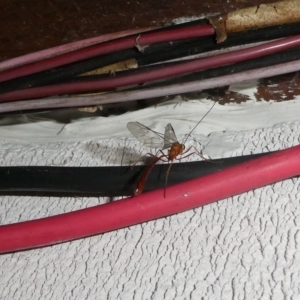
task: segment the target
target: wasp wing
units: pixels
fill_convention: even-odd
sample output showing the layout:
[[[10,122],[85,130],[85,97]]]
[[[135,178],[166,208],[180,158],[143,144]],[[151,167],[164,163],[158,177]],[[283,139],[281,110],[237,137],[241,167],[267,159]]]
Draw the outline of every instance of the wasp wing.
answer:
[[[166,149],[171,147],[173,143],[178,143],[178,140],[176,136],[173,128],[171,124],[167,124],[166,129],[165,127],[164,141],[163,149]]]
[[[163,135],[159,133],[154,131],[146,126],[138,122],[130,122],[126,124],[128,129],[131,132],[133,136],[137,139],[145,146],[151,148],[162,148],[164,144],[164,139]]]

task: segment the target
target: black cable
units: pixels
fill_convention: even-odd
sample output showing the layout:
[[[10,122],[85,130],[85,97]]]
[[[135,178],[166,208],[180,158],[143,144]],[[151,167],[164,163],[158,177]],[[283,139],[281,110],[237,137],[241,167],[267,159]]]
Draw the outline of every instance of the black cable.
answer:
[[[229,74],[234,74],[245,71],[250,70],[256,69],[289,62],[300,59],[300,46],[290,49],[267,56],[244,61],[234,64],[227,65],[220,67],[209,69],[204,70],[188,74],[151,82],[135,87],[130,86],[129,88],[124,87],[123,90],[130,91],[137,90],[143,90],[143,88],[154,88],[166,86],[173,84],[180,84],[197,80],[201,80],[213,78]],[[120,74],[128,75],[130,73],[134,73],[146,69],[150,70],[151,69],[160,67],[156,65],[154,66],[144,67],[144,68],[125,71],[120,72]],[[85,80],[95,80],[99,79],[105,75],[92,75],[90,76],[85,76]],[[22,111],[22,113],[27,113],[42,112],[45,110],[31,110],[27,111]],[[21,112],[13,112],[0,115],[5,115],[18,114]],[[71,82],[82,81],[82,79],[74,78]],[[53,111],[54,109],[50,109]]]
[[[29,87],[33,87],[45,85],[58,83],[63,81],[68,78],[72,78],[76,75],[82,74],[89,71],[122,61],[124,61],[133,57],[139,52],[135,49],[129,49],[127,50],[121,51],[110,54],[97,57],[76,63],[77,64],[71,64],[63,67],[26,76],[0,83],[0,93],[4,93],[12,91],[17,89],[21,89]]]
[[[210,69],[203,70],[196,72],[163,80],[157,82],[153,82],[144,85],[144,88],[156,87],[160,87],[178,83],[179,84],[196,80],[201,80],[213,78],[230,74],[234,74],[245,71],[256,69],[289,62],[300,59],[300,46],[294,48],[283,51],[266,56],[252,59],[232,64]],[[133,90],[137,88],[135,88],[125,89],[128,90]],[[143,87],[139,86],[139,90],[143,89]]]
[[[0,167],[0,194],[50,195],[63,196],[69,195],[94,196],[125,196],[132,195],[139,177],[145,168],[145,166],[137,166],[132,169],[129,167],[58,167],[36,166],[26,166],[22,167]],[[168,180],[168,185],[172,185],[181,182],[218,171],[231,166],[259,157],[268,153],[243,156],[220,159],[209,161],[203,161],[173,164]],[[166,172],[168,165],[163,164],[154,166],[147,180],[144,191],[147,191],[159,188],[164,187]]]
[[[0,83],[0,93],[4,93],[19,89],[54,84],[72,81],[73,79],[84,80],[86,76],[77,77],[77,76],[85,73],[94,70],[113,64],[131,59],[135,59],[146,54],[140,52],[136,49],[127,49],[129,50],[124,50],[105,55],[100,56],[74,63],[58,68],[14,79]],[[175,48],[184,43],[186,47],[195,42],[193,38],[192,40],[178,41],[171,44],[169,43],[162,43],[151,46],[151,52],[148,48],[147,53],[166,51],[172,51],[172,48]]]
[[[10,80],[0,83],[0,93],[4,93],[18,89],[53,84],[62,82],[66,79],[100,68],[116,63],[143,55],[136,49],[129,49],[125,50],[119,51],[110,54],[104,55],[70,64],[61,67]],[[151,45],[145,48],[144,53],[160,52],[166,49],[175,48],[179,45],[185,44],[188,45],[194,42],[195,39],[184,40],[171,42],[173,43],[162,43]],[[171,29],[188,27],[189,26],[203,25],[209,22],[205,19],[179,24],[178,24],[156,29],[148,32],[159,32]]]
[[[225,42],[218,44],[217,45],[213,36],[174,42],[151,45],[145,48],[144,53],[140,53],[137,49],[131,49],[97,57],[68,65],[63,67],[11,80],[0,84],[0,93],[3,93],[22,88],[38,86],[66,82],[73,81],[76,76],[92,70],[125,60],[134,58],[137,62],[139,66],[143,66],[163,61],[219,49],[256,42],[269,40],[295,34],[300,32],[300,23],[294,23],[292,24],[287,24],[244,32],[231,34]],[[79,80],[87,80],[85,77]]]
[[[242,45],[259,42],[267,41],[297,34],[300,32],[300,22],[298,23],[290,24],[286,24],[279,26],[268,27],[264,28],[235,33],[230,34],[224,42],[217,44],[214,36],[203,37],[199,40],[195,40],[194,44],[188,46],[182,45],[171,51],[168,51],[156,53],[150,53],[147,55],[136,57],[139,66],[143,66],[159,62],[197,54],[220,49]]]
[[[144,84],[144,88],[155,87],[159,87],[177,83],[182,83],[194,80],[200,80],[212,78],[228,74],[234,74],[240,72],[287,62],[300,59],[300,46],[265,56],[243,61],[233,64],[198,71],[191,73],[173,77],[170,77],[156,81],[148,82]],[[109,75],[105,74],[97,75],[91,75],[79,77],[75,77],[67,82],[79,82],[109,78],[121,77],[143,72],[159,69],[177,64],[183,63],[185,62],[169,62],[171,63],[166,63],[148,66],[124,71],[120,71],[117,75]],[[133,90],[137,88],[129,88],[123,87],[122,90]],[[139,89],[143,88],[140,84]]]

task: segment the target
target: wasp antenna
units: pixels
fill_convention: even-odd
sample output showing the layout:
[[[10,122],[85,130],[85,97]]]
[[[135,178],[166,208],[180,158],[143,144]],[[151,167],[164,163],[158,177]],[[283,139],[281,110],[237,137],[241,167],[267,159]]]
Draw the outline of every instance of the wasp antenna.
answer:
[[[211,107],[204,115],[197,123],[190,132],[185,139],[183,143],[184,144],[185,144],[189,136],[191,136],[191,134],[196,128],[203,120],[210,112],[218,101],[214,101],[213,105]]]

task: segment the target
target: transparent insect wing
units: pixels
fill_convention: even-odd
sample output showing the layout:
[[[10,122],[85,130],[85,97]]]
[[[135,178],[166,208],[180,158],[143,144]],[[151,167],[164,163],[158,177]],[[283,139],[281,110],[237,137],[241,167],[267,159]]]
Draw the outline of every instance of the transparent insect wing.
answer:
[[[178,140],[176,136],[173,128],[171,124],[170,123],[168,124],[167,125],[165,129],[164,142],[163,150],[171,147],[174,143],[178,142]]]
[[[138,122],[129,122],[127,125],[128,130],[132,133],[133,136],[137,139],[145,146],[151,148],[162,148],[164,144],[164,140],[163,135],[159,133],[152,130],[146,126]]]

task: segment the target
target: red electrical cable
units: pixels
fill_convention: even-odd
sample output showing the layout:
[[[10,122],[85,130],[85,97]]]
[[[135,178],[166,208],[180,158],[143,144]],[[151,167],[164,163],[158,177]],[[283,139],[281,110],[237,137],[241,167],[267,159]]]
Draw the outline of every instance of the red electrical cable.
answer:
[[[217,67],[222,65],[236,63],[242,61],[267,55],[294,47],[299,46],[300,44],[300,35],[296,35],[260,45],[240,50],[230,52],[214,56],[192,60],[186,62],[182,62],[169,66],[148,71],[143,71],[125,76],[120,76],[97,80],[80,82],[68,83],[45,86],[26,89],[18,90],[0,95],[0,102],[6,102],[34,98],[40,98],[53,95],[79,93],[111,90],[113,88],[136,84],[139,84],[151,81],[189,73],[205,69]]]
[[[27,110],[36,110],[56,108],[98,106],[100,105],[125,102],[144,99],[149,99],[153,98],[199,91],[226,86],[250,80],[265,78],[299,71],[300,69],[300,60],[295,60],[290,62],[278,64],[271,66],[254,69],[207,79],[190,81],[179,84],[172,84],[167,86],[152,88],[154,87],[133,90],[131,91],[120,91],[94,95],[84,95],[73,97],[67,96],[63,96],[30,100],[16,101],[0,103],[0,113],[4,113]]]
[[[106,54],[131,48],[137,46],[144,46],[152,44],[199,37],[213,35],[215,32],[214,28],[210,25],[197,25],[184,28],[171,29],[163,31],[144,33],[138,35],[134,35],[119,39],[95,45],[74,51],[54,57],[40,61],[17,67],[12,69],[6,70],[0,73],[0,82],[35,73],[82,60]]]
[[[146,28],[134,29],[129,30],[111,33],[86,39],[57,46],[50,48],[27,54],[0,62],[0,72],[5,70],[14,68],[23,65],[46,59],[70,52],[90,46],[97,44],[102,43],[124,37],[148,31],[157,29],[157,27],[150,27]]]
[[[300,145],[291,148],[273,153],[223,170],[194,180],[168,187],[164,199],[164,188],[143,194],[139,196],[76,211],[46,218],[13,224],[0,226],[0,253],[4,253],[50,245],[111,231],[155,219],[178,213],[204,205],[282,180],[295,176],[300,174]]]

